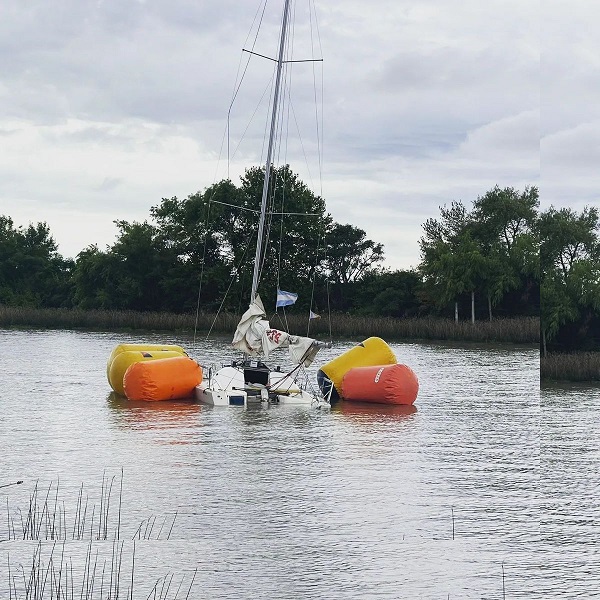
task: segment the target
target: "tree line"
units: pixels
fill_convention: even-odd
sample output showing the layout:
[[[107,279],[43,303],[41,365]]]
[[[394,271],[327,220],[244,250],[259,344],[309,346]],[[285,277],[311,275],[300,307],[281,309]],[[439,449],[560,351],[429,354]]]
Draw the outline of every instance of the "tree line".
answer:
[[[547,349],[597,345],[600,337],[599,219],[597,209],[587,208],[580,214],[567,209],[540,211],[537,187],[518,189],[494,187],[467,206],[460,200],[440,208],[440,215],[423,223],[420,264],[412,270],[384,269],[384,245],[368,238],[365,231],[352,225],[336,223],[326,211],[325,201],[310,190],[288,166],[272,169],[266,241],[260,261],[260,292],[267,306],[273,306],[277,288],[301,293],[294,309],[401,318],[437,315],[459,320],[541,315],[543,341]],[[164,197],[143,222],[116,221],[116,242],[102,250],[93,243],[71,260],[62,257],[46,223],[16,227],[9,216],[0,216],[0,305],[173,312],[218,311],[242,312],[248,304],[254,259],[258,218],[264,168],[248,168],[238,185],[227,179],[183,199]]]

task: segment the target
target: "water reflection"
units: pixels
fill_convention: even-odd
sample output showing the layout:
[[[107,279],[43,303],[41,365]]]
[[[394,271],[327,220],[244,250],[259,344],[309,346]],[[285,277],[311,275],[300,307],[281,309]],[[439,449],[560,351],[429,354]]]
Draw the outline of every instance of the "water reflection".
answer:
[[[116,344],[131,342],[130,335],[57,332],[0,333],[1,374],[4,386],[0,426],[6,480],[57,479],[77,497],[80,481],[93,483],[100,494],[102,473],[125,471],[122,524],[133,531],[150,514],[178,513],[175,534],[157,550],[142,543],[136,553],[136,578],[148,584],[159,566],[199,568],[198,578],[205,595],[215,600],[264,597],[348,600],[367,598],[460,598],[467,600],[498,597],[498,565],[507,562],[507,598],[538,597],[541,583],[532,578],[536,561],[532,548],[540,541],[538,488],[546,504],[542,533],[547,570],[570,596],[595,597],[599,578],[584,573],[573,553],[564,552],[566,539],[592,548],[598,516],[597,493],[598,453],[600,394],[544,391],[539,418],[539,349],[403,344],[392,345],[397,356],[417,372],[422,385],[416,407],[343,402],[329,410],[284,406],[252,409],[212,408],[191,401],[133,402],[109,392],[105,371],[106,359]],[[199,356],[204,364],[232,357],[229,340],[204,343]],[[323,352],[310,374],[313,382],[318,367],[350,347],[350,341]],[[456,509],[457,537],[447,546],[451,505]],[[190,339],[174,338],[171,343],[189,347]],[[541,452],[541,479],[534,468]],[[160,342],[164,336],[147,335],[147,341]],[[0,538],[7,515],[0,512]]]
[[[359,416],[362,420],[373,421],[388,417],[394,417],[398,420],[408,419],[418,411],[415,405],[401,405],[381,404],[365,402],[355,402],[341,401],[334,406],[332,410],[347,416]]]
[[[106,401],[110,411],[112,419],[119,425],[127,428],[144,429],[160,429],[177,428],[196,420],[196,416],[202,411],[203,406],[196,403],[192,399],[186,400],[153,402],[137,401],[130,400],[114,392],[110,392],[107,396]]]

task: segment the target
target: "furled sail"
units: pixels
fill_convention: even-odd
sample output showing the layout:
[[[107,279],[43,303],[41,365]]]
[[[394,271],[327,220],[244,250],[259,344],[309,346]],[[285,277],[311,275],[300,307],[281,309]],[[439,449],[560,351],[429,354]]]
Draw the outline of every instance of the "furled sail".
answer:
[[[232,343],[233,347],[251,356],[257,356],[262,353],[266,359],[275,348],[288,347],[290,359],[296,364],[310,365],[314,359],[319,349],[328,345],[311,338],[291,335],[286,332],[271,328],[269,322],[266,318],[264,307],[260,298],[257,294],[255,299],[241,318],[236,329]]]

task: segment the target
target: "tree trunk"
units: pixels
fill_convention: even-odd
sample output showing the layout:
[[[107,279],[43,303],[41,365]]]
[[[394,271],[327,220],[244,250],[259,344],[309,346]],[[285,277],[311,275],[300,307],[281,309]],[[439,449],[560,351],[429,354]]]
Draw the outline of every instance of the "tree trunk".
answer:
[[[488,305],[489,319],[490,323],[492,320],[492,307],[491,298],[489,294],[488,295]]]
[[[459,302],[455,302],[455,321],[457,324],[459,320],[458,303]]]
[[[543,355],[545,359],[547,357],[547,353],[546,336],[545,329],[542,328],[542,341]]]
[[[471,320],[474,325],[475,322],[475,293],[473,290],[471,293]]]

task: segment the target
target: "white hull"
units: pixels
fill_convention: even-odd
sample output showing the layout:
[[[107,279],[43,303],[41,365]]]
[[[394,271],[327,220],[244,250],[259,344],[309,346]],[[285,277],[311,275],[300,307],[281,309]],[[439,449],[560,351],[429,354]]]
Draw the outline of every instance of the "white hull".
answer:
[[[218,406],[238,406],[243,407],[273,404],[306,406],[326,404],[323,400],[305,390],[301,389],[291,376],[275,371],[268,372],[268,385],[262,385],[258,383],[245,383],[244,369],[236,366],[228,366],[220,369],[213,375],[195,388],[195,396],[197,401],[203,404]]]

